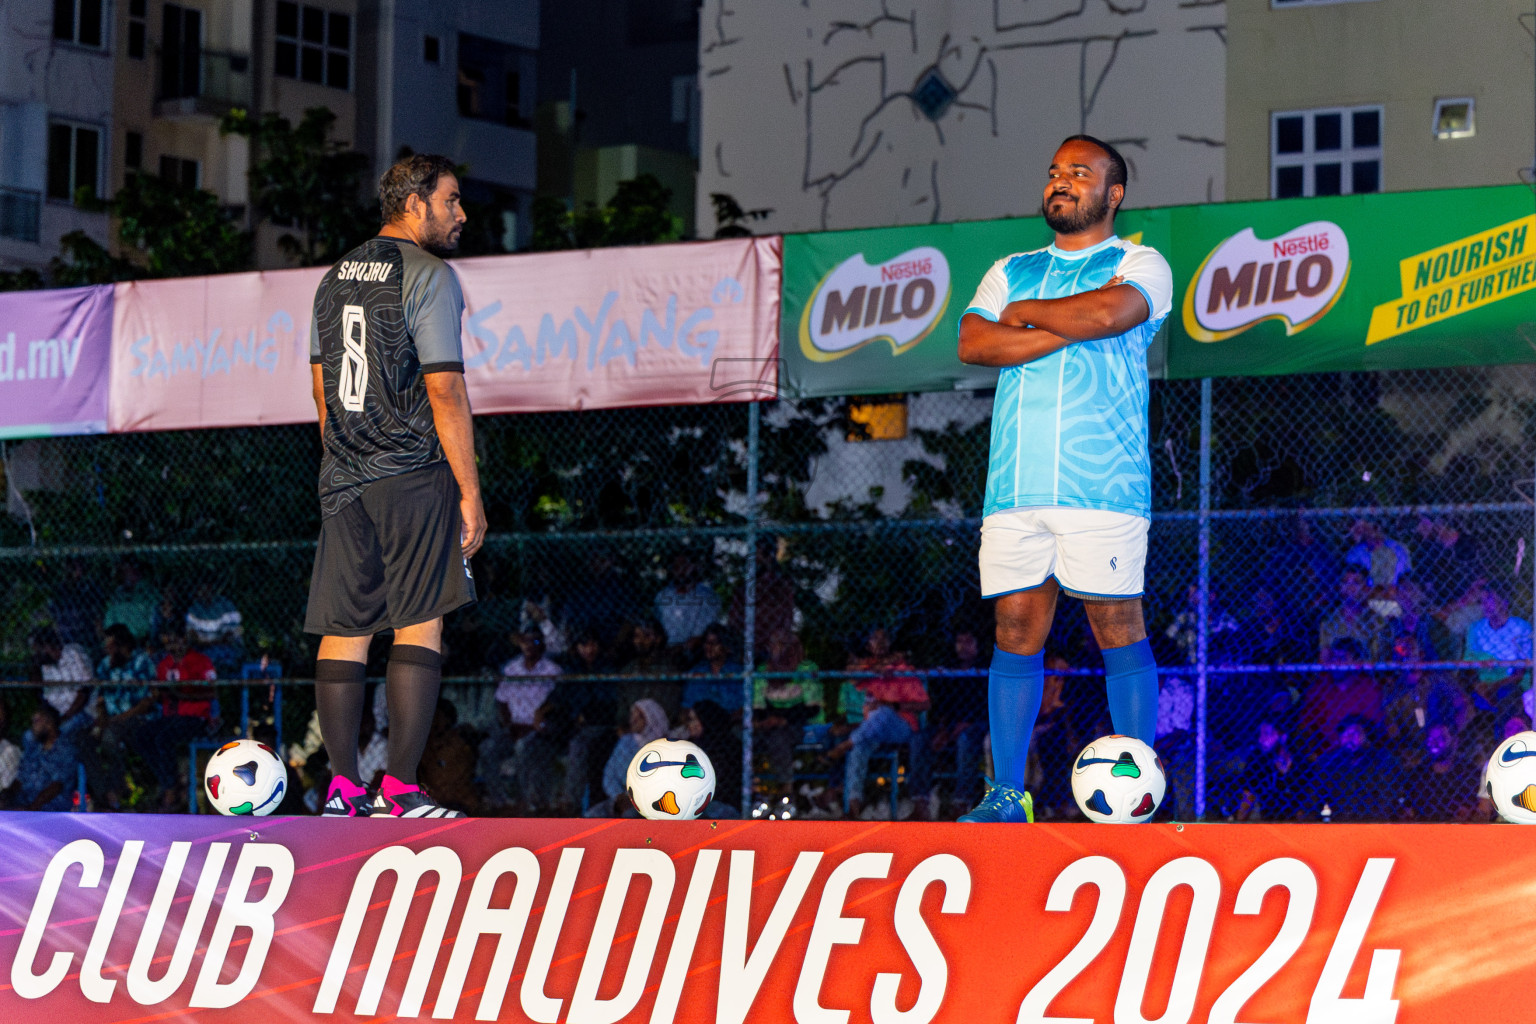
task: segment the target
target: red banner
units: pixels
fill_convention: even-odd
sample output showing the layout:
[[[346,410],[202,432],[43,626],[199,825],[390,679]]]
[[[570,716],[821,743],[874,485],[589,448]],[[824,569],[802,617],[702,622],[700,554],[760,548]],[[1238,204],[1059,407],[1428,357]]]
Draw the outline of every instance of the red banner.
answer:
[[[1536,1020],[1530,981],[1536,950],[1529,937],[1536,859],[1532,833],[1513,826],[985,826],[834,823],[461,820],[422,823],[0,814],[0,1021],[295,1021],[322,1018],[618,1022],[918,1022],[1365,1024]]]

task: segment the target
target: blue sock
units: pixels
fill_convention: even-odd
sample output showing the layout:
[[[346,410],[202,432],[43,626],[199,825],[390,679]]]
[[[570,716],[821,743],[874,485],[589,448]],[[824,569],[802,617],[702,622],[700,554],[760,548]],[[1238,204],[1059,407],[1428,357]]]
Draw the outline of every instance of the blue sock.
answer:
[[[1113,726],[1117,733],[1135,738],[1149,745],[1153,744],[1156,732],[1159,691],[1157,665],[1148,639],[1144,639],[1134,644],[1102,651],[1106,672],[1107,697]]]
[[[1044,680],[1043,651],[1032,655],[1019,655],[997,648],[994,653],[989,672],[988,689],[989,715],[995,781],[1020,789],[1024,788],[1029,743],[1041,706]]]

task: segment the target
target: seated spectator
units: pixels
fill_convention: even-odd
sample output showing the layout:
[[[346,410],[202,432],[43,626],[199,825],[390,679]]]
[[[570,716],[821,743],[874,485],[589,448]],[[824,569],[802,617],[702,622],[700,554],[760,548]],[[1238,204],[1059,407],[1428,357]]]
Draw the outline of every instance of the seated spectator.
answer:
[[[690,707],[702,700],[710,700],[723,707],[740,709],[742,702],[742,665],[733,656],[729,634],[723,626],[712,624],[703,632],[701,647],[701,659],[690,668],[690,675],[704,678],[686,683],[683,688],[681,702],[684,707]]]
[[[653,617],[643,621],[635,628],[632,640],[633,656],[623,669],[621,674],[638,677],[671,675],[677,671],[673,653],[666,646],[666,633],[659,620]],[[619,686],[620,705],[627,706],[641,699],[655,700],[670,717],[681,708],[682,683],[674,680],[642,679]]]
[[[1473,623],[1467,631],[1465,661],[1520,661],[1528,665],[1532,657],[1532,626],[1527,620],[1510,615],[1507,593],[1502,584],[1490,583],[1483,588],[1483,618]],[[1497,667],[1480,671],[1474,686],[1479,699],[1495,707],[1517,704],[1520,692],[1529,687],[1529,677],[1525,667]]]
[[[567,756],[575,725],[571,711],[556,697],[551,697],[537,709],[532,730],[518,740],[510,767],[510,771],[522,814],[535,815],[567,806],[565,794],[569,791],[566,782]],[[510,766],[503,764],[500,771],[507,772]]]
[[[160,712],[159,702],[149,683],[156,679],[155,666],[145,652],[136,650],[134,637],[124,624],[115,623],[107,628],[104,640],[105,656],[96,668],[96,678],[109,685],[99,686],[91,708],[94,719],[95,750],[85,749],[89,785],[106,810],[121,809],[128,773],[128,740],[141,721],[155,718]]]
[[[22,751],[8,736],[9,720],[6,702],[0,698],[0,810],[11,808],[16,797],[18,789],[19,769]]]
[[[524,633],[536,632],[542,637],[546,651],[552,656],[559,657],[567,652],[567,635],[556,623],[551,613],[552,599],[545,595],[538,598],[526,598],[522,600],[519,621],[519,632]]]
[[[89,683],[92,678],[91,666],[84,650],[79,644],[65,644],[56,630],[48,625],[32,631],[30,642],[33,664],[33,679],[47,684],[42,693],[44,701],[54,707],[59,713],[61,720],[68,721],[84,708],[90,692],[89,687],[70,684]]]
[[[720,601],[712,588],[701,580],[698,566],[692,554],[684,549],[673,555],[669,569],[669,584],[658,592],[654,600],[655,614],[665,631],[667,645],[675,651],[682,651],[687,664],[697,657],[705,628],[720,619]]]
[[[1393,659],[1411,665],[1401,675],[1385,707],[1384,724],[1387,745],[1394,750],[1405,767],[1417,765],[1424,751],[1426,731],[1434,725],[1447,725],[1458,734],[1469,722],[1471,711],[1470,701],[1452,679],[1440,673],[1427,671],[1412,664],[1423,660],[1423,654],[1414,635],[1403,635],[1394,640]]]
[[[607,798],[590,806],[584,813],[589,817],[604,817],[623,816],[628,801],[626,796],[628,767],[634,756],[644,744],[667,735],[668,721],[665,711],[655,700],[640,699],[631,706],[628,731],[622,734],[612,750],[603,770],[602,787]]]
[[[1401,789],[1396,764],[1390,756],[1372,747],[1370,740],[1371,720],[1359,714],[1348,714],[1338,723],[1336,744],[1316,762],[1312,774],[1312,789],[1309,811],[1311,817],[1340,822],[1387,821],[1396,817]]]
[[[617,685],[612,681],[562,679],[557,685],[554,696],[570,710],[574,719],[596,718],[606,728],[616,719],[619,706]],[[590,630],[584,630],[576,638],[565,660],[567,675],[582,676],[603,676],[616,674],[616,668],[608,656],[598,635]]]
[[[1357,519],[1350,532],[1350,539],[1355,542],[1345,555],[1345,565],[1359,568],[1366,573],[1371,586],[1385,590],[1395,588],[1401,578],[1412,570],[1412,563],[1407,549],[1401,543],[1386,536],[1378,524],[1364,519]]]
[[[795,749],[805,735],[806,726],[824,723],[822,688],[816,663],[805,658],[799,637],[792,631],[780,630],[772,635],[767,646],[767,659],[759,668],[759,672],[776,674],[774,679],[758,674],[754,679],[754,752],[769,778],[792,789]]]
[[[88,649],[96,643],[106,597],[104,589],[88,569],[85,560],[71,557],[63,566],[62,578],[54,587],[48,601],[48,615],[65,644],[78,644]]]
[[[1404,579],[1396,589],[1396,602],[1399,612],[1398,617],[1388,620],[1394,637],[1410,636],[1415,639],[1426,661],[1443,660],[1440,652],[1450,650],[1453,646],[1452,639],[1443,624],[1431,614],[1431,609],[1421,585],[1415,579]]]
[[[88,716],[77,714],[62,724],[58,710],[52,704],[42,703],[33,714],[31,727],[24,737],[23,751],[18,767],[19,791],[16,806],[22,810],[57,812],[71,812],[76,796],[84,800],[84,794],[78,794],[78,777],[81,761],[77,745],[79,734],[91,724]]]
[[[555,688],[554,678],[562,674],[562,668],[547,656],[543,634],[533,631],[525,631],[513,637],[522,653],[504,664],[501,671],[503,680],[495,690],[501,723],[512,736],[517,736],[532,727],[536,710]]]
[[[1193,818],[1194,768],[1197,757],[1194,724],[1196,705],[1195,688],[1190,682],[1176,676],[1163,676],[1160,682],[1154,747],[1165,768],[1166,784],[1165,798],[1157,809],[1158,820],[1172,820],[1184,813]],[[1213,743],[1210,753],[1214,756],[1221,747]]]
[[[636,596],[633,578],[622,571],[612,550],[603,544],[589,550],[585,562],[586,574],[567,591],[563,606],[563,620],[571,634],[591,631],[606,649],[616,645],[626,624],[638,621],[646,614],[642,603]]]
[[[1416,526],[1417,541],[1413,545],[1414,578],[1421,583],[1435,603],[1446,604],[1460,597],[1486,576],[1481,564],[1477,544],[1473,537],[1463,532],[1450,520],[1435,521],[1421,515]]]
[[[1459,757],[1458,735],[1448,724],[1436,723],[1424,731],[1424,755],[1415,770],[1409,775],[1402,815],[1405,820],[1432,822],[1453,822],[1470,820],[1477,807],[1480,770]]]
[[[1338,559],[1328,545],[1317,537],[1309,517],[1297,514],[1292,525],[1291,536],[1270,551],[1261,574],[1263,578],[1274,581],[1282,601],[1296,612],[1299,619],[1310,628],[1326,613],[1329,595],[1335,590],[1338,577]]]
[[[1326,662],[1331,670],[1319,675],[1303,694],[1299,719],[1304,752],[1314,758],[1329,746],[1338,733],[1340,723],[1349,717],[1359,717],[1373,724],[1380,723],[1383,715],[1381,690],[1376,678],[1361,667],[1367,660],[1360,644],[1350,637],[1339,637],[1332,642]]]
[[[212,584],[206,581],[198,584],[194,592],[194,597],[185,614],[185,623],[188,636],[225,676],[235,676],[243,658],[243,625],[241,613],[228,598],[216,592]]]
[[[972,808],[980,794],[980,759],[982,744],[988,730],[986,669],[990,659],[984,655],[980,639],[974,629],[963,627],[954,632],[947,667],[956,675],[938,674],[930,676],[927,684],[930,706],[911,768],[911,791],[916,799],[929,798],[930,807],[935,810],[937,795],[930,780],[935,758],[946,751],[953,751],[955,758],[955,781],[949,797],[952,804]]]
[[[459,729],[457,712],[451,701],[439,698],[422,758],[418,768],[418,782],[442,806],[475,816],[479,810],[479,797],[475,785],[475,749]]]
[[[771,537],[758,540],[756,566],[754,636],[753,646],[756,651],[765,651],[773,636],[781,632],[793,632],[796,628],[795,588],[791,579],[779,569],[779,542]],[[730,636],[739,637],[745,636],[745,581],[734,591],[726,620]]]
[[[1304,792],[1305,772],[1289,749],[1288,736],[1282,725],[1263,719],[1257,726],[1256,741],[1247,756],[1241,783],[1242,797],[1235,816],[1237,820],[1293,821],[1297,819],[1304,809],[1306,797]]]
[[[109,623],[122,622],[139,641],[146,641],[154,635],[157,614],[161,601],[159,593],[153,585],[143,578],[141,568],[136,560],[130,557],[119,563],[119,584],[109,596],[102,613],[102,622]]]
[[[709,758],[716,777],[714,796],[703,815],[718,818],[735,818],[740,816],[737,806],[741,801],[743,752],[739,727],[733,723],[731,714],[720,705],[710,700],[703,700],[684,711],[682,735],[678,738],[690,740],[699,746]]]
[[[1207,613],[1207,660],[1218,664],[1229,660],[1234,654],[1241,625],[1221,604],[1216,593],[1212,591],[1208,594]],[[1186,590],[1186,603],[1164,630],[1164,635],[1178,651],[1180,660],[1187,664],[1196,664],[1198,660],[1199,587],[1191,584]]]
[[[1248,604],[1233,642],[1232,663],[1252,665],[1277,665],[1307,663],[1314,660],[1310,646],[1310,632],[1289,608],[1282,606],[1272,586],[1261,582],[1250,591]],[[1255,700],[1255,690],[1289,686],[1293,677],[1286,675],[1259,676],[1243,674],[1214,673],[1209,680],[1209,726],[1211,734],[1228,750],[1237,750],[1249,743],[1260,719],[1265,714],[1264,701]]]
[[[616,727],[616,714],[612,695],[600,698],[595,697],[585,703],[569,702],[573,709],[572,732],[565,754],[565,789],[559,802],[560,807],[575,813],[583,813],[591,803],[603,797],[603,769],[619,737]]]
[[[864,807],[863,790],[867,776],[869,759],[880,746],[911,743],[919,734],[918,714],[928,710],[929,698],[921,679],[900,672],[911,667],[903,653],[893,651],[887,630],[876,626],[867,637],[864,656],[849,663],[849,671],[882,673],[878,677],[857,679],[853,685],[863,696],[863,720],[846,739],[828,752],[830,760],[846,756],[844,780],[844,807],[849,818],[861,817]]]
[[[1366,572],[1357,566],[1349,566],[1341,573],[1338,586],[1340,603],[1322,622],[1319,633],[1319,651],[1325,661],[1335,641],[1342,638],[1352,639],[1363,653],[1363,661],[1375,662],[1383,659],[1390,646],[1391,629],[1386,619],[1371,608],[1367,601],[1369,590]]]
[[[128,738],[128,744],[152,772],[161,789],[162,809],[176,807],[178,798],[177,773],[186,761],[186,744],[194,738],[209,735],[216,724],[213,710],[214,692],[211,686],[197,684],[210,682],[218,678],[215,666],[207,657],[189,645],[185,632],[178,619],[162,629],[161,640],[164,656],[157,666],[156,679],[164,685],[157,688],[160,701],[160,714],[152,718],[143,718]]]

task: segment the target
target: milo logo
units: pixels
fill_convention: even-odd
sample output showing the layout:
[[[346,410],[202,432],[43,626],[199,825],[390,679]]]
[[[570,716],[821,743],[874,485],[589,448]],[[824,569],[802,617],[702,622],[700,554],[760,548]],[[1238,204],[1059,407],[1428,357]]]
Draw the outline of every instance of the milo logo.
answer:
[[[936,248],[925,246],[912,249],[882,264],[870,266],[861,252],[840,263],[817,285],[802,314],[799,332],[801,350],[807,358],[820,362],[836,360],[868,344],[882,340],[889,343],[895,356],[907,351],[927,336],[947,308],[950,295],[950,271],[944,254]]]
[[[1250,227],[1224,240],[1208,255],[1187,291],[1183,305],[1184,326],[1191,337],[1203,342],[1217,342],[1236,335],[1267,319],[1284,321],[1289,336],[1310,326],[1328,312],[1344,290],[1349,270],[1349,243],[1343,229],[1329,221],[1307,223],[1271,240],[1259,239]]]

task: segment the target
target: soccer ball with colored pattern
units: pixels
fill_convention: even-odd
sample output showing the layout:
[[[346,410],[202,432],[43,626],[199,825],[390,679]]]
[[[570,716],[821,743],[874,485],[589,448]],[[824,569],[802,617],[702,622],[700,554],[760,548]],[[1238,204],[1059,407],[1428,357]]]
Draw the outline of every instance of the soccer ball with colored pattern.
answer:
[[[240,739],[225,744],[212,754],[205,769],[204,784],[210,803],[220,814],[266,816],[282,802],[286,785],[286,768],[271,747],[251,739]]]
[[[1485,793],[1494,804],[1499,816],[1510,823],[1536,824],[1536,731],[1524,731],[1507,739],[1497,747],[1489,759],[1485,773]]]
[[[627,772],[626,785],[628,797],[642,817],[655,820],[691,820],[700,816],[713,797],[716,776],[710,759],[700,747],[690,741],[659,739],[646,744],[634,755]]]
[[[1161,761],[1150,746],[1132,737],[1110,735],[1095,740],[1084,748],[1074,761],[1071,785],[1075,801],[1085,816],[1098,823],[1139,823],[1149,821],[1166,793],[1166,776]]]

